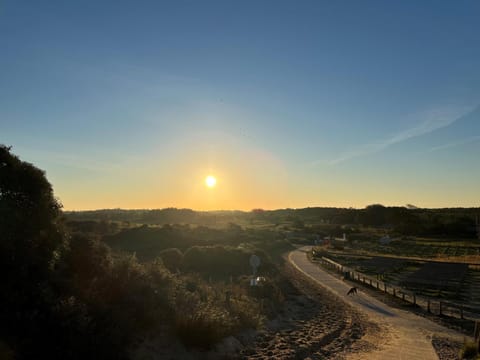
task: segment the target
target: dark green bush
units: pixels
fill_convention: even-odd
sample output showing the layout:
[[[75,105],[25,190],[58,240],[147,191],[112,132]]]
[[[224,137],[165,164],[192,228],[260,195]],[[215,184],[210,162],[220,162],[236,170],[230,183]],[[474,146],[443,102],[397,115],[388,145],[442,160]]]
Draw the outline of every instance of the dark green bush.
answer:
[[[183,255],[181,251],[179,249],[175,248],[170,248],[164,250],[160,252],[159,256],[162,260],[165,266],[169,271],[173,273],[177,273],[180,268],[181,268],[183,260]]]

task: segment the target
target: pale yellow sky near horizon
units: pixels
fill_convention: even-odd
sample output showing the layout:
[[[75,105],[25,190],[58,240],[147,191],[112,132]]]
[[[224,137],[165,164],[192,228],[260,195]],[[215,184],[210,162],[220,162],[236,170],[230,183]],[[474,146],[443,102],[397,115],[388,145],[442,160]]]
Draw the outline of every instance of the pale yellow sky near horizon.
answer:
[[[435,167],[427,168],[413,176],[405,172],[402,167],[393,167],[381,177],[374,176],[376,168],[355,162],[326,166],[287,162],[266,149],[232,136],[212,136],[209,132],[208,136],[187,136],[151,149],[150,153],[138,158],[133,156],[123,157],[112,155],[107,162],[95,162],[93,156],[68,156],[61,153],[30,151],[21,148],[17,152],[22,160],[28,161],[44,170],[65,210],[82,210],[116,208],[132,209],[187,208],[198,210],[250,210],[256,208],[270,209],[311,207],[318,206],[352,208],[362,208],[368,205],[378,203],[388,206],[403,206],[407,204],[429,208],[454,207],[479,207],[480,194],[476,188],[469,192],[469,176],[459,174],[455,180],[457,186],[448,187],[442,182],[441,173]],[[205,186],[206,175],[214,175],[218,181],[215,188],[210,189]]]

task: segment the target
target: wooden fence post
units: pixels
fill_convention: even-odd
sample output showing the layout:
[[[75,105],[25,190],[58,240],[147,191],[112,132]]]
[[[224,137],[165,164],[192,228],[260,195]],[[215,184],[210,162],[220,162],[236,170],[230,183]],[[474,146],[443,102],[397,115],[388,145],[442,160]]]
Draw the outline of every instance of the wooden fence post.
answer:
[[[460,305],[460,317],[463,321],[464,318],[463,313],[463,307],[464,306]]]
[[[413,297],[413,305],[416,305],[416,296],[414,292]]]
[[[384,283],[384,292],[387,293],[387,285],[388,284]]]
[[[430,301],[428,298],[427,303],[427,310],[430,314],[431,310],[430,305]]]
[[[402,293],[402,300],[405,301],[405,293]]]
[[[474,338],[476,342],[480,343],[480,324],[478,320],[475,321],[474,334]]]
[[[439,315],[442,315],[442,303],[440,300],[439,305]]]

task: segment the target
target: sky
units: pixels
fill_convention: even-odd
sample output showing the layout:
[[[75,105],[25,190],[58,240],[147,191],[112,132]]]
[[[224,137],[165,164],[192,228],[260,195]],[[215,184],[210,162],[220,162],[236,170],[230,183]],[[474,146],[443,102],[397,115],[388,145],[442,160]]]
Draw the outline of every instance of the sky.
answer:
[[[409,203],[421,207],[480,207],[480,1],[229,1],[129,1],[117,0],[51,1],[0,0],[0,141],[21,158],[44,170],[66,210],[117,208],[191,208],[196,210],[297,208],[310,206],[361,207],[376,203],[401,206]],[[208,174],[217,177],[217,186],[208,189],[203,181]]]

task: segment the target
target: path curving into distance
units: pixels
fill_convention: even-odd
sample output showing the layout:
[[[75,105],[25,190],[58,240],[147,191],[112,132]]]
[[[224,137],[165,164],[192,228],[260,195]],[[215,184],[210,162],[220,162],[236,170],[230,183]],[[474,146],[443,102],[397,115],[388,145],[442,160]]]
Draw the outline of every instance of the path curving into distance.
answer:
[[[343,281],[333,276],[317,265],[309,261],[306,254],[312,247],[306,246],[290,252],[288,258],[289,262],[303,274],[312,279],[347,303],[367,316],[369,320],[377,323],[384,328],[388,328],[388,340],[375,342],[382,343],[377,350],[367,353],[357,353],[349,355],[348,359],[356,360],[361,359],[406,359],[413,359],[431,360],[439,359],[431,343],[432,335],[437,335],[461,341],[466,337],[453,330],[446,328],[427,319],[406,311],[392,308],[363,292],[359,289],[358,294],[354,296],[345,295],[351,286]]]

